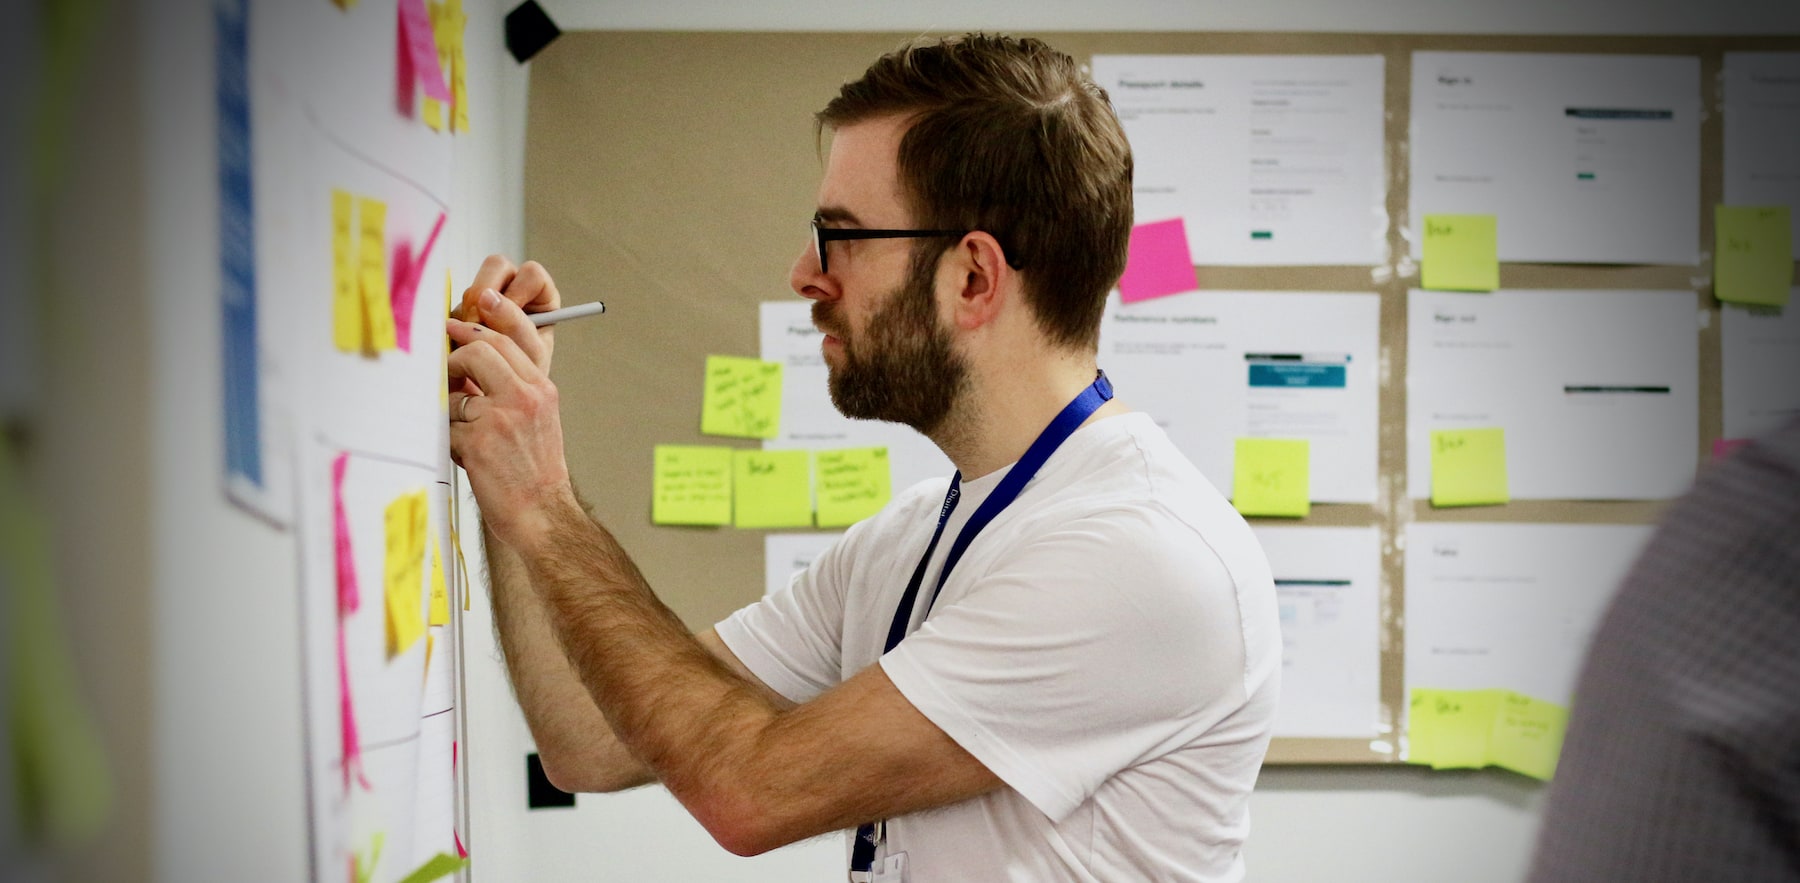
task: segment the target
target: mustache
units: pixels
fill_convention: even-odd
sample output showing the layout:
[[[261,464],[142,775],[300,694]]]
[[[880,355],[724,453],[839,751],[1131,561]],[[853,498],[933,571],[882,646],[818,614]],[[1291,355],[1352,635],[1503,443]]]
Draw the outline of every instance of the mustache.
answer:
[[[842,339],[844,335],[844,329],[839,324],[837,314],[838,304],[821,301],[815,301],[811,308],[811,316],[813,324],[824,333]]]

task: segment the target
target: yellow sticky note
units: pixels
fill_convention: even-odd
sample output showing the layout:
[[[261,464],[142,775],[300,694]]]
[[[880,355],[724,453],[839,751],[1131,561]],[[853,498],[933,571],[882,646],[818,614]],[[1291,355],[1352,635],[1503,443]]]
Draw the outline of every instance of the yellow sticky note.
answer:
[[[1408,762],[1428,764],[1437,769],[1483,767],[1489,764],[1493,729],[1504,690],[1446,690],[1414,688],[1410,691],[1408,714]]]
[[[1423,224],[1421,287],[1428,289],[1466,291],[1493,291],[1499,287],[1496,218],[1492,215],[1426,215]]]
[[[384,594],[386,603],[388,654],[390,658],[406,651],[423,636],[425,628],[420,595],[424,587],[422,571],[426,530],[426,497],[423,491],[404,494],[389,504],[385,511],[385,528],[386,540],[384,578]]]
[[[815,457],[815,480],[817,499],[817,527],[844,527],[868,517],[881,509],[891,499],[891,470],[887,450],[884,446],[818,451]]]
[[[361,236],[358,246],[358,278],[367,333],[366,344],[368,349],[378,352],[398,348],[388,278],[385,229],[386,204],[373,198],[362,198],[359,202]]]
[[[1568,717],[1567,709],[1552,703],[1508,691],[1500,700],[1492,738],[1491,763],[1542,780],[1548,780],[1553,776],[1559,756]]]
[[[654,450],[652,522],[656,524],[683,525],[727,525],[732,520],[732,449],[727,447],[657,445]]]
[[[776,437],[780,420],[782,373],[782,363],[719,355],[710,355],[706,358],[701,427],[702,434],[767,439]]]
[[[1742,304],[1778,307],[1786,307],[1794,280],[1794,257],[1789,206],[1732,206],[1718,205],[1715,214],[1715,262],[1714,293],[1718,300]]]
[[[1503,504],[1510,500],[1503,428],[1498,428],[1432,431],[1430,439],[1431,463],[1431,504],[1441,507]]]
[[[451,126],[452,132],[469,132],[469,121],[466,79],[467,56],[464,50],[464,33],[467,17],[462,11],[460,0],[446,0],[444,15],[447,40],[440,43],[448,42],[451,57],[449,73],[452,96],[452,113]]]
[[[430,883],[458,872],[469,864],[469,858],[460,858],[444,853],[438,853],[422,865],[401,879],[400,883]]]
[[[430,599],[428,625],[447,625],[450,620],[450,609],[447,584],[441,551],[437,538],[433,536],[431,540],[431,558]]]
[[[1310,511],[1309,441],[1305,440],[1238,438],[1235,443],[1232,504],[1242,515],[1260,516],[1305,517]]]
[[[333,313],[333,341],[338,350],[349,352],[360,352],[366,348],[366,323],[363,312],[355,261],[355,242],[353,230],[353,197],[347,192],[334,189],[331,194]]]
[[[735,450],[733,461],[733,524],[740,528],[811,527],[813,520],[810,479],[810,452],[803,450],[762,451],[758,450]]]

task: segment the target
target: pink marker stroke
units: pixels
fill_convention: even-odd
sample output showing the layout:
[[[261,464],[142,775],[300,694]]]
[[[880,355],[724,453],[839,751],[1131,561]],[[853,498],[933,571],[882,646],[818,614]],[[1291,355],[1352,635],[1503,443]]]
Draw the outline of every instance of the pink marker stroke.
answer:
[[[360,742],[348,669],[343,620],[339,619],[337,627],[337,660],[339,673],[342,763],[345,789],[349,790],[353,773],[358,784],[364,791],[371,791],[372,787],[364,772],[360,747]]]
[[[416,255],[412,254],[405,243],[396,244],[393,256],[391,278],[391,306],[394,316],[398,346],[403,352],[410,352],[412,323],[414,307],[426,264],[446,221],[447,215],[441,211],[424,245]]]
[[[338,612],[340,619],[357,610],[360,605],[360,597],[346,511],[343,504],[342,491],[348,464],[348,453],[341,453],[333,460],[332,473],[332,501],[334,521],[336,568],[338,599]]]

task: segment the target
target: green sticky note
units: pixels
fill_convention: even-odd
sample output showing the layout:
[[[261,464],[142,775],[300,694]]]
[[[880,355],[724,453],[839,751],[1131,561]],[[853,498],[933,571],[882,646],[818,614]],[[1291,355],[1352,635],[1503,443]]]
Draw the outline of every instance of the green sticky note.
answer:
[[[15,820],[43,844],[60,847],[83,844],[102,833],[114,805],[114,787],[109,760],[87,696],[83,694],[49,556],[50,530],[35,501],[30,498],[4,433],[0,435],[0,610],[0,652],[7,655],[3,713],[10,725],[14,793],[1,798],[16,807]]]
[[[1499,287],[1496,220],[1494,215],[1428,215],[1424,218],[1422,252],[1422,288],[1437,290],[1472,291],[1493,291]]]
[[[848,526],[879,511],[891,498],[891,473],[887,450],[884,446],[820,451],[816,453],[817,526],[822,528]]]
[[[1794,279],[1794,259],[1789,206],[1732,206],[1718,205],[1715,214],[1715,261],[1714,294],[1720,301],[1751,305],[1784,307],[1788,302]]]
[[[730,356],[709,355],[706,360],[701,430],[703,434],[768,439],[777,437],[781,407],[782,363]]]
[[[657,445],[654,450],[653,501],[652,519],[655,524],[686,525],[726,525],[732,521],[732,449],[727,447]]]
[[[1232,504],[1242,515],[1304,517],[1310,512],[1309,461],[1309,442],[1305,440],[1238,438],[1235,443]]]
[[[1479,429],[1438,430],[1431,432],[1431,500],[1433,505],[1442,507],[1503,504],[1510,500],[1503,428],[1483,428]]]
[[[734,452],[733,469],[734,493],[733,522],[738,528],[768,528],[811,527],[813,521],[810,452],[803,450],[762,451],[758,450],[738,450]]]
[[[469,859],[456,857],[442,852],[435,855],[424,864],[402,879],[399,883],[429,883],[458,872],[469,864]]]
[[[1556,767],[1568,718],[1567,709],[1552,703],[1508,691],[1500,700],[1491,743],[1491,763],[1541,780],[1550,780]]]
[[[1490,763],[1494,725],[1504,690],[1448,690],[1413,688],[1410,692],[1408,712],[1408,762],[1428,765],[1436,769],[1484,767]]]

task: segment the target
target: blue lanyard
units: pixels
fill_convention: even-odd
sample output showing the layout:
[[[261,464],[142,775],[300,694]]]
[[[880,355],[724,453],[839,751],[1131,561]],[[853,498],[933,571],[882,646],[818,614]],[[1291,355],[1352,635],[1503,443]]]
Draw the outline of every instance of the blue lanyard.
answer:
[[[947,556],[932,595],[926,602],[927,616],[952,570],[977,534],[1015,499],[1064,441],[1113,395],[1113,389],[1103,372],[1097,372],[1096,379],[1054,418],[961,529]],[[941,509],[934,533],[897,606],[884,646],[884,654],[894,649],[904,638],[926,570],[961,495],[960,470],[955,473]],[[866,880],[872,871],[875,847],[883,835],[874,823],[859,826],[853,850],[850,869],[853,880]]]

